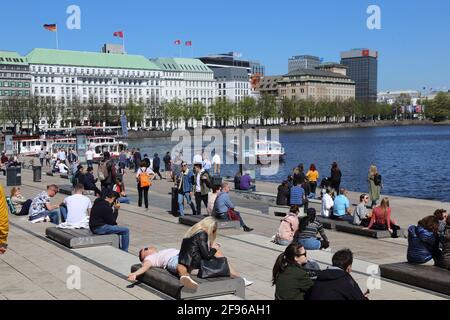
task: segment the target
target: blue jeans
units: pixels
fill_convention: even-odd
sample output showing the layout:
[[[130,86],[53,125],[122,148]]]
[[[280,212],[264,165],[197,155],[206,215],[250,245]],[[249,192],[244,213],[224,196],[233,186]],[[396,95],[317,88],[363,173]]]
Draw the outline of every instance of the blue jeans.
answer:
[[[179,255],[176,255],[169,259],[168,263],[166,267],[166,269],[170,272],[175,275],[178,275],[177,269],[179,257]]]
[[[33,221],[38,219],[41,218],[49,217],[52,223],[58,225],[60,224],[60,214],[62,217],[63,222],[66,221],[67,213],[67,209],[65,212],[65,216],[60,208],[57,209],[49,211],[44,211],[40,213],[29,218],[30,221]]]
[[[337,216],[333,213],[331,216],[331,219],[336,220],[346,221],[350,223],[353,223],[354,217],[350,215],[348,215],[346,214],[341,216]]]
[[[102,235],[109,234],[117,234],[119,235],[121,240],[120,243],[120,249],[126,252],[128,252],[129,244],[129,229],[125,227],[116,226],[108,225],[104,225],[101,227],[99,227],[94,230],[93,231],[94,234]]]
[[[276,242],[278,245],[284,246],[288,246],[293,242],[288,240],[283,240],[277,239]]]
[[[130,204],[130,199],[127,197],[120,197],[118,200],[119,204],[120,203]]]
[[[299,238],[298,243],[304,246],[305,250],[320,250],[321,244],[321,242],[315,238],[308,238],[304,239],[300,239]]]
[[[180,215],[183,216],[184,216],[184,209],[183,202],[184,198],[186,198],[187,204],[191,207],[193,214],[196,214],[196,210],[193,202],[189,193],[178,193],[178,200]]]
[[[248,189],[241,189],[245,191],[250,191],[250,190],[254,192],[256,191],[256,185],[250,185]]]
[[[93,160],[87,160],[87,164],[88,168],[93,168]]]

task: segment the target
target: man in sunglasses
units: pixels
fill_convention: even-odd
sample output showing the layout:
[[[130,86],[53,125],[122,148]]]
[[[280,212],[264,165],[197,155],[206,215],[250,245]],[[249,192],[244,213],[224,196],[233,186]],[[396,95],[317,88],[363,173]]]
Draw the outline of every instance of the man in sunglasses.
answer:
[[[372,212],[368,210],[369,196],[368,194],[362,194],[360,197],[360,202],[356,208],[354,212],[353,219],[353,224],[356,225],[364,227],[368,227],[370,223]]]
[[[193,173],[190,171],[186,162],[181,162],[181,171],[178,175],[177,178],[178,196],[178,200],[180,215],[184,217],[184,206],[183,204],[185,198],[187,203],[191,208],[194,215],[196,214],[196,210],[193,202],[192,201],[192,191]]]
[[[154,247],[150,247],[139,250],[139,258],[142,264],[142,267],[134,272],[128,275],[128,281],[136,281],[136,277],[137,277],[143,274],[151,268],[163,268],[168,270],[171,274],[178,275],[177,270],[179,251],[178,249],[167,249],[159,251]]]
[[[43,222],[51,222],[57,225],[60,223],[60,215],[63,223],[64,221],[65,223],[67,211],[61,209],[61,205],[59,204],[51,205],[51,198],[55,197],[59,190],[59,188],[56,184],[47,186],[47,190],[42,192],[34,198],[30,206],[29,213],[29,219],[32,223]]]

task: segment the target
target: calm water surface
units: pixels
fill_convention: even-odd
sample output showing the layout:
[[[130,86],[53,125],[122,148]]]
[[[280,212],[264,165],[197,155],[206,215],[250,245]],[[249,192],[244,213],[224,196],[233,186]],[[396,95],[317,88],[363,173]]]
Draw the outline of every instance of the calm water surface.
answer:
[[[257,174],[257,179],[279,182],[286,178],[299,163],[303,163],[306,169],[313,162],[320,172],[321,178],[329,175],[331,162],[338,161],[343,175],[341,186],[353,191],[367,192],[367,178],[368,168],[372,163],[376,164],[383,179],[384,189],[382,193],[408,197],[446,201],[450,201],[450,126],[411,126],[409,127],[391,127],[339,130],[319,131],[315,132],[281,133],[280,139],[287,153],[286,161],[280,165],[278,174],[270,176],[261,176],[258,169]],[[168,138],[148,138],[129,141],[130,147],[140,147],[142,152],[151,155],[157,152],[161,157],[176,144]],[[223,171],[223,175],[234,175],[238,167],[234,165],[226,165]]]

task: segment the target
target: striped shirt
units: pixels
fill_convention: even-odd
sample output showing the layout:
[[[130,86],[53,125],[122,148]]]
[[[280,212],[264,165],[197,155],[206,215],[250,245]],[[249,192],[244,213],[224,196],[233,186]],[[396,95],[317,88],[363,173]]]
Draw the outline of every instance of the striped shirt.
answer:
[[[299,239],[316,238],[316,237],[319,232],[323,240],[328,241],[327,237],[324,230],[323,226],[319,221],[315,220],[315,221],[308,224],[305,229],[301,232],[299,232],[298,237]]]

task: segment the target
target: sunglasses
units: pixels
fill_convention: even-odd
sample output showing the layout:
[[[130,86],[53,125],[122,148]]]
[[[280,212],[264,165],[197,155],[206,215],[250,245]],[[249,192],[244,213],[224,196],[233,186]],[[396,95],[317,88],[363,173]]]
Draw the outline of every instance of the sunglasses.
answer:
[[[305,253],[297,255],[295,256],[300,257],[305,256],[306,258],[307,254],[305,251]]]

